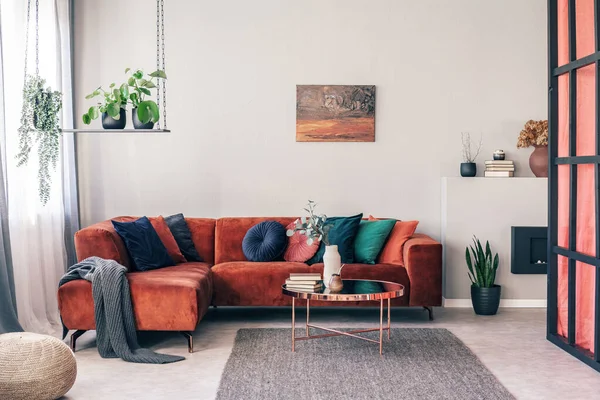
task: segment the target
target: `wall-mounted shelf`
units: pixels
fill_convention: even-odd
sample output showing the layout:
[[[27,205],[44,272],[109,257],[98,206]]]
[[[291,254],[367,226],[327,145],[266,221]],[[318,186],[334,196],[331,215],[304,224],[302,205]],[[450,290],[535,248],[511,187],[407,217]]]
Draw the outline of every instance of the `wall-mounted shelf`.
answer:
[[[64,129],[61,131],[68,133],[93,134],[169,134],[171,131],[167,129]]]

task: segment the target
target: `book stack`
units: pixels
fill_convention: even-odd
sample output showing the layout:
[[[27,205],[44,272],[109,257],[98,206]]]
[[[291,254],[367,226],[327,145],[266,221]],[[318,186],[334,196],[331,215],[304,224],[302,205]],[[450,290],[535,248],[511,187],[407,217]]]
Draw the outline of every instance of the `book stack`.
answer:
[[[491,160],[489,161],[485,161],[486,170],[485,171],[485,177],[513,177],[515,168],[514,166],[514,162],[510,160]]]
[[[289,278],[285,281],[286,288],[291,290],[298,291],[313,292],[322,289],[322,279],[320,273],[291,273]]]

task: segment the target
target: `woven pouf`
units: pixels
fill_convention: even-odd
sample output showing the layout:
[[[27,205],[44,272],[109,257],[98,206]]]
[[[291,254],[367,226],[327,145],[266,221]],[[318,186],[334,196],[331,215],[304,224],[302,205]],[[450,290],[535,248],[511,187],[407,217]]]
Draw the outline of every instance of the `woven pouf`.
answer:
[[[58,339],[50,336],[24,332],[0,334],[0,399],[37,399],[56,399],[67,393],[74,383],[77,375],[77,367],[75,358],[69,347]]]

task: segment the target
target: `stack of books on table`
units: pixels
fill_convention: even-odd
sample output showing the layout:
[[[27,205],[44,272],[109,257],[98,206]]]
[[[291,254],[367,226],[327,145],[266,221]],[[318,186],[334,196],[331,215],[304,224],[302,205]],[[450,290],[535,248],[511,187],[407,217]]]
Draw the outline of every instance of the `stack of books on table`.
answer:
[[[322,279],[320,273],[291,273],[289,278],[286,281],[286,288],[292,290],[296,291],[300,291],[313,292],[322,288]]]
[[[509,160],[491,160],[489,161],[485,161],[486,170],[485,171],[485,177],[513,177],[515,168],[513,161]]]

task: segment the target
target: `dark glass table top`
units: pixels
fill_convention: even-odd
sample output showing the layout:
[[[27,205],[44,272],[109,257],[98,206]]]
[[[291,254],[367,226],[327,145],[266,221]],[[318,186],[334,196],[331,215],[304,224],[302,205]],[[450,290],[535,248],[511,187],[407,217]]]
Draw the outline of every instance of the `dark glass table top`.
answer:
[[[314,291],[294,289],[288,289],[285,284],[282,287],[282,294],[301,299],[328,301],[359,301],[376,300],[397,298],[404,295],[404,286],[398,283],[384,281],[343,279],[343,289],[338,292],[332,292],[323,285],[320,289]]]

